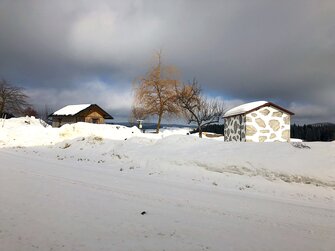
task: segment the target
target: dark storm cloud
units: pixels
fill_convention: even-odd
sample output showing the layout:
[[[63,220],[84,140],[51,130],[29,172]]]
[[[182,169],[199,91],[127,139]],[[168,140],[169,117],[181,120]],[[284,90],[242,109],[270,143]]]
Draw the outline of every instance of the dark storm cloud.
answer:
[[[273,100],[295,111],[297,120],[311,121],[322,120],[335,122],[335,70],[335,3],[330,1],[157,1],[9,1],[0,0],[0,76],[25,86],[33,97],[36,104],[51,102],[55,106],[69,103],[93,100],[97,103],[101,102],[109,107],[121,111],[129,109],[131,101],[131,83],[136,76],[145,73],[155,50],[162,48],[165,62],[179,66],[184,81],[196,77],[208,93],[228,99],[227,103],[232,104],[259,99]],[[114,93],[108,97],[107,92]]]

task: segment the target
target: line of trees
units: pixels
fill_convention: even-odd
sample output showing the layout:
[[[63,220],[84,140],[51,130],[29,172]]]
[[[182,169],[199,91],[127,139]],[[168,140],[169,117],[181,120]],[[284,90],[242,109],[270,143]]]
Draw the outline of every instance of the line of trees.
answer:
[[[203,131],[212,133],[224,135],[224,124],[219,124],[213,123],[215,124],[210,124],[203,127]],[[195,129],[190,133],[197,133],[198,131],[197,127],[196,129]]]
[[[291,125],[291,138],[296,138],[301,139],[305,141],[331,141],[335,140],[335,124],[329,123],[319,123],[317,124],[301,125],[297,125],[295,124]],[[224,125],[222,124],[211,124],[204,127],[203,130],[207,132],[211,132],[224,135]],[[192,132],[198,132],[197,128]]]
[[[203,95],[200,86],[196,80],[194,79],[192,83],[185,84],[180,82],[178,79],[178,70],[173,66],[167,66],[162,63],[162,53],[160,50],[156,55],[157,63],[149,70],[145,76],[138,79],[134,84],[134,94],[135,92],[134,102],[132,110],[132,116],[134,120],[143,120],[149,116],[157,116],[157,125],[156,132],[159,132],[162,119],[165,116],[181,116],[185,118],[188,123],[196,123],[200,138],[202,136],[203,127],[210,124],[219,122],[219,119],[223,116],[224,110],[224,102],[217,100],[209,100]]]
[[[298,138],[307,141],[331,141],[335,140],[335,124],[327,123],[319,123],[321,124],[303,125],[297,125],[295,124],[291,125],[291,137],[294,138]]]

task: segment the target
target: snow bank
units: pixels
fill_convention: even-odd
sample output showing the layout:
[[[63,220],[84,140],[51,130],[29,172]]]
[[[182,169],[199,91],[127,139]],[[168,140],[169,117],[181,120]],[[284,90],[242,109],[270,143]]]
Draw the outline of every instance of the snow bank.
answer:
[[[50,145],[56,144],[65,140],[69,140],[80,137],[98,137],[115,140],[123,140],[141,134],[140,130],[136,127],[129,128],[124,126],[100,124],[100,125],[85,123],[81,122],[73,124],[67,124],[59,128],[53,128],[47,125],[42,121],[33,117],[27,117],[23,118],[14,118],[2,121],[0,131],[0,147],[16,146],[23,147],[27,146]]]
[[[136,127],[131,128],[118,125],[100,125],[85,123],[79,123],[63,126],[59,128],[46,127],[36,118],[27,118],[7,119],[0,132],[0,147],[48,146],[57,150],[58,155],[69,159],[71,155],[81,159],[89,159],[94,162],[99,162],[107,163],[116,159],[134,165],[140,165],[154,169],[158,166],[163,169],[176,171],[180,168],[190,168],[194,170],[198,168],[208,171],[227,174],[237,174],[251,177],[259,176],[271,181],[277,180],[307,184],[335,187],[335,143],[308,143],[295,142],[291,144],[285,143],[243,143],[223,142],[207,138],[199,139],[196,134],[188,135],[188,129],[179,129],[175,128],[162,130],[161,134],[149,133],[143,133]]]
[[[303,142],[303,140],[296,138],[291,138],[290,141],[291,143],[298,142]]]
[[[80,122],[73,124],[67,124],[58,129],[59,131],[59,136],[64,139],[72,139],[80,137],[99,137],[107,139],[116,140],[123,140],[137,135],[137,136],[141,134],[140,130],[136,127],[132,127],[130,128],[125,126],[117,125],[97,124],[93,124]]]
[[[54,130],[42,120],[36,119],[33,117],[26,117],[24,118],[13,118],[4,120],[0,120],[0,147],[13,146],[29,146],[44,145],[48,145],[52,144],[56,142],[58,137],[58,131]]]
[[[41,120],[31,117],[26,117],[22,118],[14,118],[0,121],[0,147],[12,147],[17,146],[21,147],[45,145],[53,145],[65,140],[69,140],[81,137],[99,137],[112,140],[125,140],[134,137],[143,137],[151,139],[161,139],[168,136],[177,134],[180,135],[184,135],[188,134],[190,129],[186,128],[176,128],[162,129],[159,134],[153,133],[143,133],[136,127],[128,127],[120,125],[98,124],[93,124],[81,122],[73,124],[67,124],[59,128],[53,128],[47,125]]]
[[[129,159],[141,161],[145,165],[156,165],[165,166],[167,169],[177,171],[183,167],[199,167],[205,170],[215,172],[226,174],[234,174],[243,175],[251,177],[259,176],[271,181],[279,180],[289,183],[293,182],[298,183],[320,185],[335,187],[335,145],[330,143],[312,143],[296,145],[284,143],[267,143],[263,144],[255,143],[241,143],[223,142],[210,139],[202,139],[195,137],[174,135],[155,142],[139,142],[138,138],[133,138],[130,142],[126,142],[114,148],[120,155],[127,155]],[[138,144],[146,145],[139,148]]]

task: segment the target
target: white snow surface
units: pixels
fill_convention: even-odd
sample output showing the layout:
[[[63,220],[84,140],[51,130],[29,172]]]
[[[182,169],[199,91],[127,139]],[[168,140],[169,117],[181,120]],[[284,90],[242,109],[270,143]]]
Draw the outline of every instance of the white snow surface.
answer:
[[[27,117],[0,121],[0,250],[187,250],[334,250],[335,242],[335,142],[256,143],[240,143],[224,142],[208,138],[199,139],[196,135],[187,135],[188,129],[165,129],[161,134],[143,133],[135,127],[130,128],[116,125],[102,125],[79,123],[56,128],[44,127],[39,120]]]
[[[243,114],[247,112],[265,104],[269,102],[267,101],[254,101],[256,102],[252,102],[244,104],[241,105],[233,108],[229,110],[225,113],[223,117],[227,117],[236,115]]]
[[[90,106],[92,104],[79,104],[75,105],[68,105],[60,109],[53,113],[53,115],[74,115]]]

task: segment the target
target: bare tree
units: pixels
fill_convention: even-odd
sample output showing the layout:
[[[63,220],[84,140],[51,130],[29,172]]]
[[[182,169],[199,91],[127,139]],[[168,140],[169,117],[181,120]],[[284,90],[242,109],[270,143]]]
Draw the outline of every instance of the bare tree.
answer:
[[[134,106],[136,110],[139,106],[144,116],[158,116],[158,119],[156,131],[158,134],[160,127],[162,118],[166,115],[173,115],[179,113],[179,108],[176,102],[176,96],[175,87],[178,86],[179,81],[177,79],[177,69],[172,66],[164,66],[161,61],[162,55],[160,50],[156,55],[157,59],[157,63],[144,77],[139,79],[139,81],[135,83],[135,97]]]
[[[131,110],[131,114],[132,120],[144,120],[146,119],[148,115],[147,116],[145,108],[142,107],[138,105],[133,105]]]
[[[50,108],[46,103],[43,108],[41,107],[39,108],[38,113],[41,119],[46,122],[48,123],[49,119],[49,115],[53,112],[51,111],[54,111],[54,109]]]
[[[196,80],[194,79],[192,84],[184,85],[179,88],[176,88],[177,97],[178,103],[182,110],[184,116],[188,121],[188,123],[196,122],[199,133],[199,137],[202,138],[203,127],[209,124],[218,123],[224,112],[225,111],[223,102],[218,100],[209,100],[201,95],[201,89],[198,84]]]
[[[24,93],[24,89],[20,87],[15,86],[8,84],[7,80],[2,79],[1,81],[0,79],[0,114],[5,113],[3,112],[8,112],[16,114],[22,114],[24,109],[29,105],[28,100],[27,102],[28,96]]]
[[[132,105],[131,112],[130,116],[129,121],[132,125],[140,125],[140,121],[143,122],[147,117],[147,115],[145,109],[139,105]]]
[[[28,116],[32,117],[30,116],[38,117],[38,112],[31,106],[29,106],[23,110],[23,114],[24,116]]]

